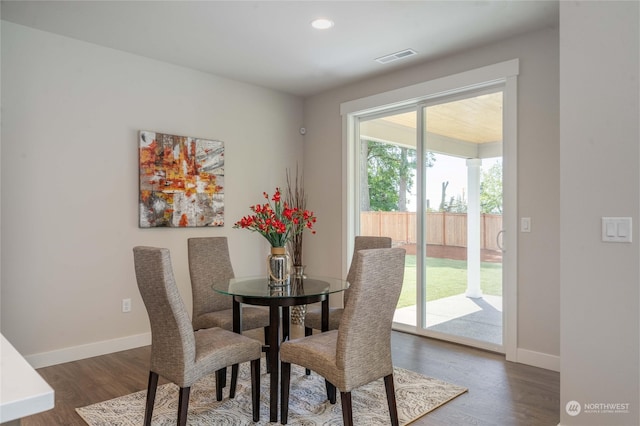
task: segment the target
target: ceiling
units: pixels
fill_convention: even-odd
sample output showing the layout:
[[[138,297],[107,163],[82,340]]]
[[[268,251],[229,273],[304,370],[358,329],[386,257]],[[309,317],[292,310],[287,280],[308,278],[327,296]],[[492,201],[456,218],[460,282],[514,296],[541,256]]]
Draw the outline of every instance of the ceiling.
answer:
[[[470,96],[463,99],[433,105],[426,108],[425,122],[427,134],[438,135],[455,140],[478,144],[502,142],[503,98],[502,90],[494,93]],[[378,119],[409,129],[415,134],[417,126],[417,112],[407,112],[388,116]]]
[[[301,96],[308,96],[349,83],[534,30],[558,26],[558,1],[237,1],[1,1],[1,16],[3,20],[27,26],[217,75]],[[414,49],[417,55],[385,64],[378,63],[374,59],[406,49]],[[327,17],[335,22],[334,28],[322,31],[313,29],[309,23],[316,17]]]

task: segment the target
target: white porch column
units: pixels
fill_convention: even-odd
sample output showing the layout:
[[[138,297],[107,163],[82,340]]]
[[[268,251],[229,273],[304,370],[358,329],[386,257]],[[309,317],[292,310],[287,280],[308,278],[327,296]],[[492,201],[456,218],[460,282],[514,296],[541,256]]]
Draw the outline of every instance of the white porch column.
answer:
[[[480,238],[481,234],[480,221],[480,174],[482,159],[466,159],[468,184],[467,224],[467,287],[466,296],[472,298],[482,298],[482,293],[480,283]]]

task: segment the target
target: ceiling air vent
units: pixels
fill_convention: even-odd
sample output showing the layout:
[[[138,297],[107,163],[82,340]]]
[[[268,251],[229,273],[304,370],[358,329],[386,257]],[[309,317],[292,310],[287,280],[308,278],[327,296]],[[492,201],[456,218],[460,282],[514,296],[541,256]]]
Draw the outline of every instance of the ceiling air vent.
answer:
[[[412,49],[407,49],[375,59],[378,62],[384,64],[409,57],[417,54],[417,52]]]

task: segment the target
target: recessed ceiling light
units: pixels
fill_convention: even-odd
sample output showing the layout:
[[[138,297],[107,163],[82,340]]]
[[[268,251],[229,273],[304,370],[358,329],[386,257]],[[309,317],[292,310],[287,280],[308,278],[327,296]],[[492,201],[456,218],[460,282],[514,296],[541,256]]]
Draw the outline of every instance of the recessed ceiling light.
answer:
[[[311,22],[312,27],[313,27],[317,29],[328,29],[334,26],[334,22],[328,19],[324,18],[318,18]]]

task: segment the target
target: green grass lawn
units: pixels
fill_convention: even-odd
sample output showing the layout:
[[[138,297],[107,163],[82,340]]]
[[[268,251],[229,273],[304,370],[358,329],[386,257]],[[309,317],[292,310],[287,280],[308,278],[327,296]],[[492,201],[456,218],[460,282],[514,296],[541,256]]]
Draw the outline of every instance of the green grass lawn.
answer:
[[[427,302],[454,295],[466,293],[467,267],[466,261],[427,257]],[[481,289],[484,294],[502,296],[502,263],[481,262]],[[404,282],[397,308],[416,305],[416,255],[406,255]]]

